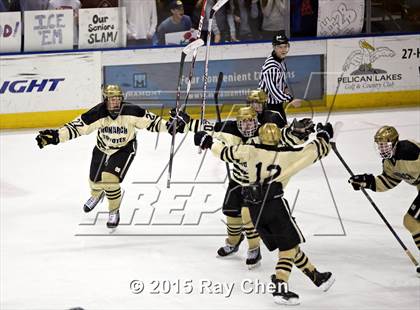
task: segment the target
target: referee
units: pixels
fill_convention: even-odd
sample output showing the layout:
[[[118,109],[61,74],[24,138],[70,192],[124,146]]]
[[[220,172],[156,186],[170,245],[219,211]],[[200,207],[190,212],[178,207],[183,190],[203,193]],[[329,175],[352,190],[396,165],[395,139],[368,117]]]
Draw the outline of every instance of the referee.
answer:
[[[290,46],[289,41],[285,33],[281,31],[272,38],[273,50],[270,56],[265,61],[262,68],[259,84],[259,88],[263,90],[268,94],[267,109],[270,110],[278,111],[286,122],[285,106],[290,103],[297,108],[301,105],[301,99],[293,99],[293,97],[288,90],[286,74],[287,74],[287,68],[284,60],[289,51]]]

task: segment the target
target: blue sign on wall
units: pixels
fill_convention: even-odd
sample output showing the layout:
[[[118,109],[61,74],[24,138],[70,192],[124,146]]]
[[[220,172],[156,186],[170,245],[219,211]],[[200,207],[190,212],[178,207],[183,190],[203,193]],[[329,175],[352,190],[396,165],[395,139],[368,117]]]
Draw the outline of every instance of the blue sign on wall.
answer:
[[[174,106],[179,68],[179,63],[168,63],[164,64],[149,64],[108,66],[104,67],[105,84],[120,84],[125,92],[126,100],[143,104],[163,104],[167,106]],[[216,85],[219,72],[224,72],[224,79],[219,97],[220,103],[237,103],[244,102],[249,91],[258,87],[261,67],[266,58],[252,58],[248,59],[224,60],[209,61],[209,69],[207,103],[213,103],[213,92]],[[306,92],[306,99],[314,100],[322,99],[324,91],[323,82],[323,75],[318,73],[323,72],[323,55],[309,55],[307,56],[290,56],[286,59],[289,87],[296,98],[304,98]],[[188,103],[200,103],[202,99],[204,61],[196,62],[195,70],[191,85],[191,90]],[[191,63],[187,62],[184,67],[181,89],[182,90],[181,103],[185,97],[186,86]]]

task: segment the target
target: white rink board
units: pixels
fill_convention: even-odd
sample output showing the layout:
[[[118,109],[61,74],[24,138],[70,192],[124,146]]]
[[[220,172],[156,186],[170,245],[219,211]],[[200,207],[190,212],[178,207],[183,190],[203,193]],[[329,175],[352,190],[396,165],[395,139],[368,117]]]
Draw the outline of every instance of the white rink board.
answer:
[[[74,54],[52,54],[21,56],[7,56],[1,57],[0,66],[0,92],[1,97],[0,114],[49,111],[71,110],[87,108],[92,106],[101,100],[101,65],[99,52],[87,52]],[[30,87],[31,83],[40,85],[40,87]]]
[[[103,66],[133,64],[175,63],[181,60],[180,59],[183,47],[168,47],[170,48],[148,49],[109,51],[104,51],[102,55]],[[233,61],[236,59],[242,59],[268,57],[272,51],[272,45],[269,43],[257,43],[253,44],[243,44],[221,45],[211,46],[209,60],[225,60],[230,59]],[[326,53],[326,40],[311,40],[309,41],[291,41],[290,56],[311,55],[321,55]],[[197,60],[202,62],[205,58],[205,47],[198,49]],[[187,57],[186,61],[190,61],[190,57]]]
[[[331,73],[328,77],[327,86],[327,94],[335,94],[339,77],[343,74],[338,93],[339,94],[402,91],[420,90],[420,35],[407,35],[405,36],[398,36],[372,37],[341,39],[328,40],[327,49],[328,49],[327,66],[327,71]]]

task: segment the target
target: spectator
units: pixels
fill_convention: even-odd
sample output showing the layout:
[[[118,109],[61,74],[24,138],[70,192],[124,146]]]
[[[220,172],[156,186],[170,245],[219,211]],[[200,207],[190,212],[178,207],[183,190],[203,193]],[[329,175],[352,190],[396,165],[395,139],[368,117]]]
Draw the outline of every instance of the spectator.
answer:
[[[15,1],[11,1],[10,6],[10,11],[19,11],[38,10],[46,10],[48,6],[48,0],[17,0]]]
[[[93,8],[112,7],[118,7],[118,0],[81,0],[82,8]]]
[[[140,6],[137,0],[121,0],[119,6],[126,7],[127,21],[127,32],[128,40],[127,45],[131,46],[136,45],[152,45],[152,38],[155,33],[157,24],[157,13],[156,4],[155,0],[143,0]]]
[[[227,4],[219,10],[216,16],[217,25],[221,33],[221,39],[224,43],[224,41],[238,42],[236,31],[236,23],[240,23],[240,15],[238,2],[235,0],[230,0]]]
[[[205,10],[205,18],[204,18],[201,36],[205,43],[207,41],[208,29],[208,22],[210,14],[211,9],[217,1],[218,0],[207,0],[207,2]],[[213,20],[211,32],[212,30],[212,32],[214,43],[219,43],[221,40],[221,36],[219,28],[217,24],[217,21],[215,17]]]
[[[165,36],[166,34],[176,32],[187,31],[192,28],[192,24],[191,20],[189,16],[184,15],[183,3],[179,0],[175,0],[177,1],[172,1],[169,7],[172,15],[164,20],[157,28],[157,43],[161,45],[166,45]]]
[[[275,35],[281,30],[286,28],[285,21],[286,23],[286,0],[261,0],[261,6],[263,17],[262,26],[263,34],[263,38],[267,40],[271,39]]]
[[[0,12],[5,12],[9,11],[9,4],[8,0],[0,0]]]
[[[74,36],[73,42],[74,48],[77,48],[78,42],[78,9],[82,8],[81,7],[81,4],[79,0],[50,0],[48,5],[48,9],[71,9],[73,10],[74,22],[73,27],[74,31],[73,34],[74,32],[73,38]]]
[[[291,19],[291,30],[292,36],[317,36],[318,2],[317,0],[292,0],[291,3],[290,13]]]

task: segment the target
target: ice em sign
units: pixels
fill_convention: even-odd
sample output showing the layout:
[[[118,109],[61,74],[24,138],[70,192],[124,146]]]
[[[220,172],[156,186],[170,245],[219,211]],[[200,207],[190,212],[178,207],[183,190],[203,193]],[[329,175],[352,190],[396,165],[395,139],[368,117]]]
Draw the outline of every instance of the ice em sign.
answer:
[[[126,20],[125,7],[119,8],[84,9],[79,10],[79,48],[101,48],[124,47],[126,46]]]
[[[25,46],[25,51],[41,51],[60,50],[73,49],[73,10],[52,10],[50,11],[24,11],[24,18],[25,22],[24,24],[25,38],[24,42]]]

